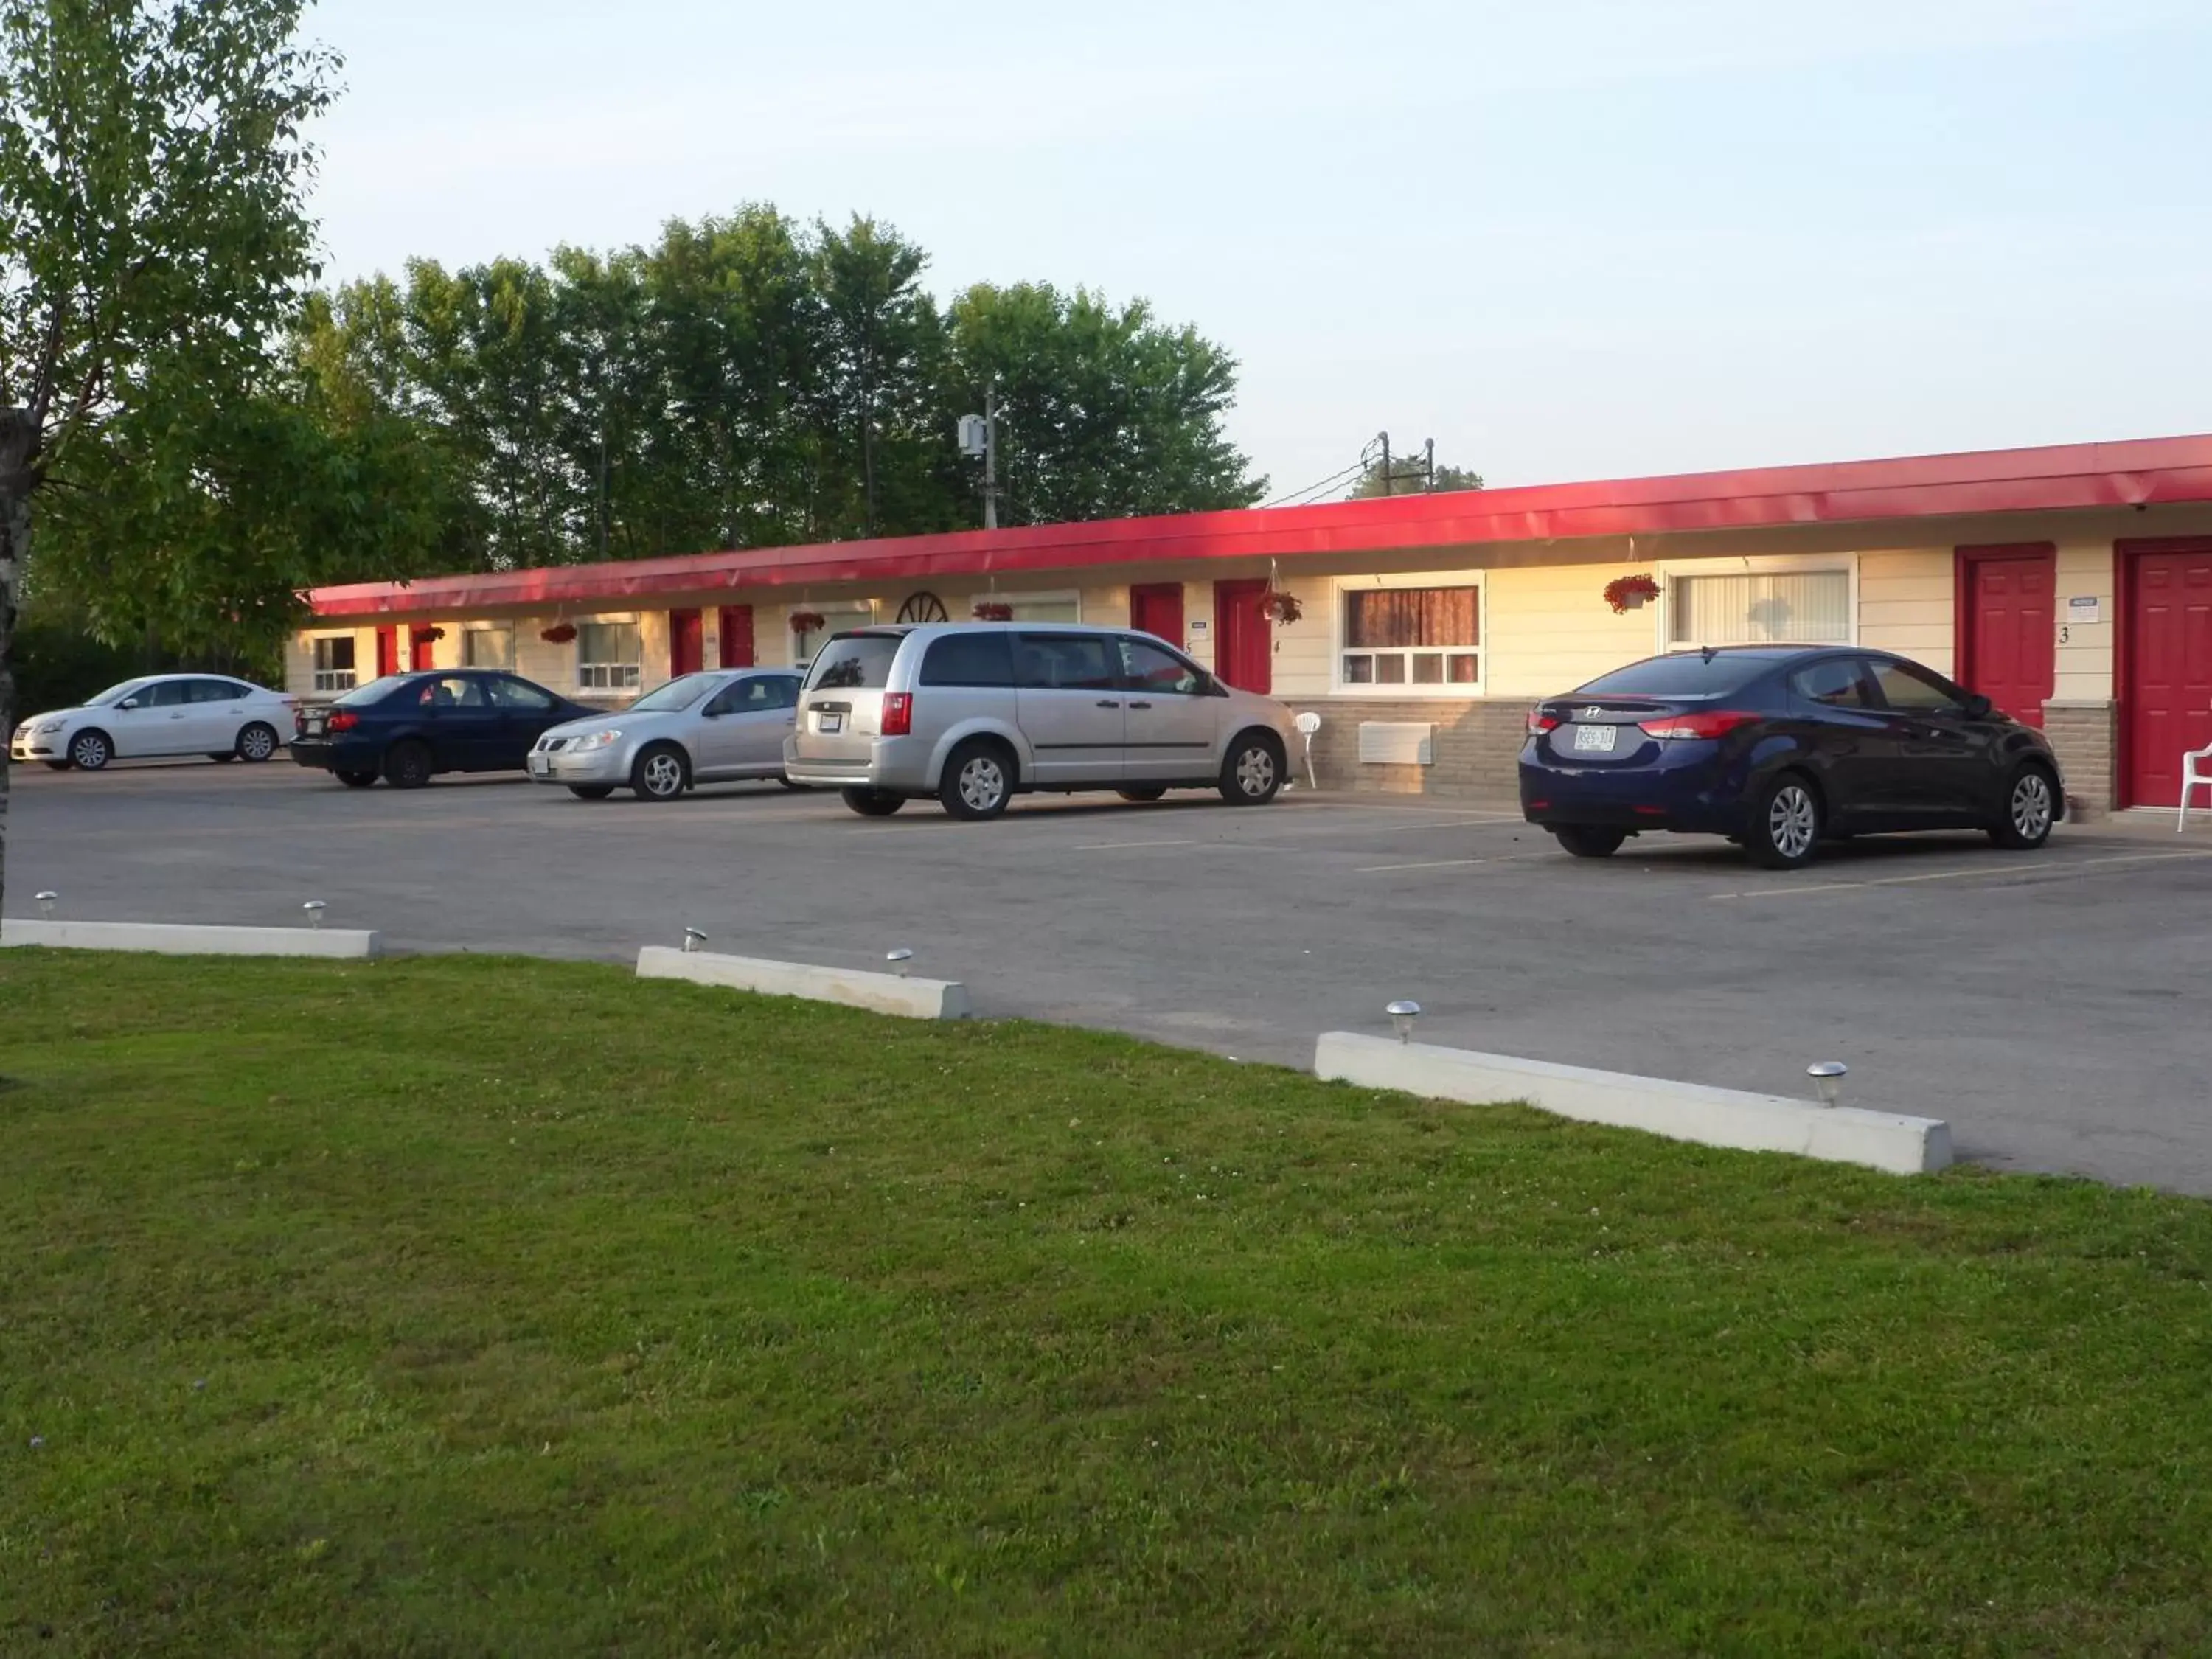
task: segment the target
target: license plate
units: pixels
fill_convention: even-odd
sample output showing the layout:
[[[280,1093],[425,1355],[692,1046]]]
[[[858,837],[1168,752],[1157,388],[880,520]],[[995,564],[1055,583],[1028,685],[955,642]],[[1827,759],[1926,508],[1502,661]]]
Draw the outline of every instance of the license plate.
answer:
[[[824,714],[817,716],[817,732],[825,734],[841,733],[843,725],[843,715],[837,714]]]
[[[550,758],[545,756],[533,753],[527,757],[527,769],[532,775],[547,775],[550,772]]]
[[[1580,725],[1574,727],[1575,734],[1572,748],[1577,752],[1612,752],[1616,745],[1618,728],[1611,725]]]
[[[326,720],[320,717],[310,717],[305,723],[304,730],[307,734],[312,736],[322,736],[325,731]]]

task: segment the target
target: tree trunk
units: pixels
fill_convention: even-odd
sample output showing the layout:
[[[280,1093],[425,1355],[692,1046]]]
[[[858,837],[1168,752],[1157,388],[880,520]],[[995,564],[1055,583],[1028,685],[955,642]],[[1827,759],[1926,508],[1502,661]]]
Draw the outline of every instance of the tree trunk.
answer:
[[[15,721],[15,682],[12,669],[12,648],[20,573],[28,550],[31,520],[31,491],[35,482],[40,431],[27,410],[0,409],[0,913],[4,913],[9,761],[7,745]]]

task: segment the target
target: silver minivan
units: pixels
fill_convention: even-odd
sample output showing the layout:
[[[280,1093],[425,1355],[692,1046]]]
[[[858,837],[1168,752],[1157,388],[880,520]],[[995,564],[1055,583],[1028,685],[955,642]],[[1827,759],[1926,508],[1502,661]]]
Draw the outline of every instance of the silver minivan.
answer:
[[[784,772],[793,783],[839,788],[849,808],[868,817],[889,816],[909,800],[934,795],[956,818],[979,819],[998,816],[1016,792],[1113,789],[1132,801],[1158,800],[1169,788],[1215,788],[1232,805],[1262,805],[1273,798],[1283,782],[1295,717],[1282,702],[1228,687],[1160,639],[1130,629],[1073,625],[974,623],[860,629],[836,635],[820,647],[800,695],[798,723],[785,748]]]

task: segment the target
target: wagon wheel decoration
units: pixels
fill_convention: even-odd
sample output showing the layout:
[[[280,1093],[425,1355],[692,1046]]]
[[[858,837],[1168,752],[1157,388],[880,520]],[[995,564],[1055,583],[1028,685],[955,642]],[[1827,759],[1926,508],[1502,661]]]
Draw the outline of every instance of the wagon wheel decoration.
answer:
[[[897,614],[896,620],[901,623],[923,623],[945,622],[950,619],[943,601],[933,592],[924,591],[911,594],[903,602]]]

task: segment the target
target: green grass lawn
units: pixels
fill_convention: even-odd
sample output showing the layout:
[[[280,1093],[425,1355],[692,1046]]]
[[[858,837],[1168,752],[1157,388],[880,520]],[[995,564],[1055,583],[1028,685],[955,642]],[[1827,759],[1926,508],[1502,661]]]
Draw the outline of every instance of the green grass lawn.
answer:
[[[1430,1104],[1092,1034],[1019,1024],[921,1025],[552,963],[474,958],[310,965],[8,951],[0,970],[0,1654],[2201,1654],[2212,1650],[2212,1206],[2150,1194],[1966,1171],[1914,1181],[1570,1126],[1525,1110]]]

